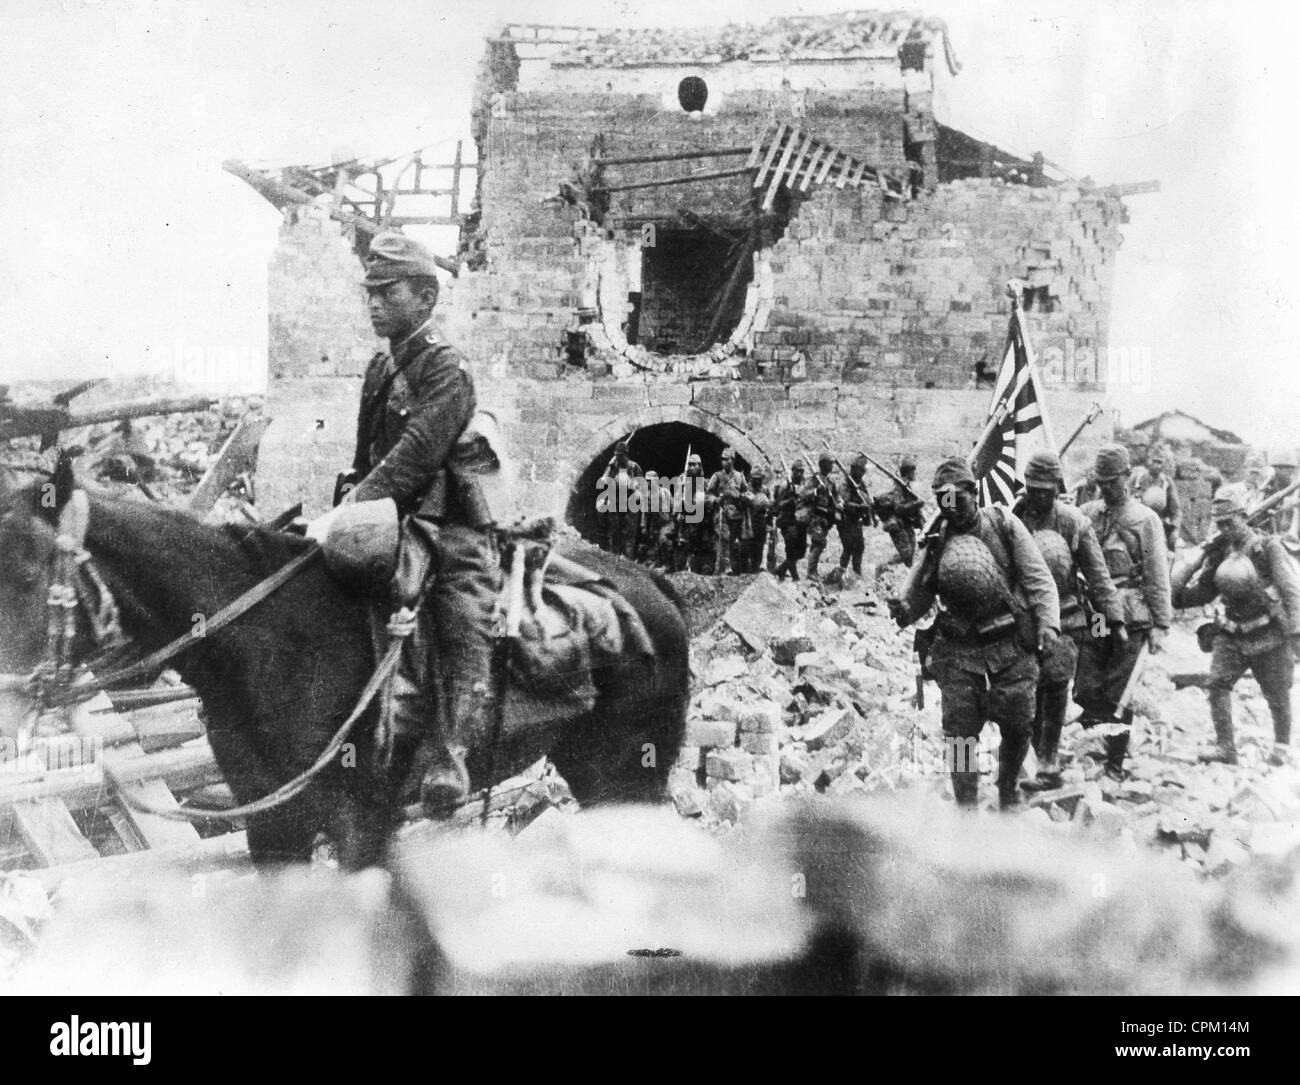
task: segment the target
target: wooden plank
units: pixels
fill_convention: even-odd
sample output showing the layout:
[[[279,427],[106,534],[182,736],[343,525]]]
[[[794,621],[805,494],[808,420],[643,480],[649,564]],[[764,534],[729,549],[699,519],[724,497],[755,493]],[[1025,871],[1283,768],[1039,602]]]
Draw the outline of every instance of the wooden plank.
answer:
[[[66,881],[83,878],[121,880],[167,870],[180,870],[191,875],[219,869],[247,869],[251,867],[245,835],[243,831],[204,839],[200,843],[66,864],[33,872],[48,893]]]
[[[800,191],[806,191],[810,183],[812,177],[827,149],[824,145],[818,144],[814,154],[809,163],[802,180],[799,185]]]
[[[830,152],[825,161],[814,183],[819,184],[824,182],[832,166],[841,153],[834,148],[828,148]]]
[[[787,130],[786,124],[779,124],[770,144],[765,158],[755,178],[753,188],[758,190],[762,186]]]
[[[658,187],[727,178],[750,174],[749,170],[745,168],[685,175],[676,177],[615,185],[605,185],[597,186],[592,190],[610,193],[645,188]]]
[[[753,154],[754,147],[748,145],[744,146],[643,155],[601,157],[593,159],[594,165],[605,166],[654,163],[669,161],[683,161],[713,157],[736,156],[743,154]],[[747,163],[746,168],[752,168],[753,162]]]
[[[200,515],[210,510],[228,486],[240,473],[255,471],[258,445],[271,419],[264,416],[250,416],[243,418],[222,447],[216,459],[191,495],[187,507],[190,512]]]
[[[855,160],[845,155],[840,167],[838,176],[836,180],[836,189],[843,189],[849,175],[856,164]]]
[[[16,803],[13,808],[14,825],[28,850],[39,866],[48,867],[99,858],[98,853],[77,827],[65,805],[58,798]]]
[[[798,128],[791,128],[785,149],[771,177],[770,183],[764,198],[761,209],[765,211],[771,210],[776,192],[783,178],[786,167],[797,143],[803,135]]]
[[[174,791],[183,791],[224,781],[207,743],[194,743],[178,748],[126,759],[115,768],[125,783],[158,777]],[[68,770],[50,774],[43,779],[0,786],[0,805],[57,797],[72,811],[101,805],[111,798],[111,787],[103,777],[102,764],[93,770]],[[118,747],[104,750],[104,761],[112,759]]]
[[[756,139],[751,149],[751,152],[746,162],[746,168],[752,169],[758,165],[760,155],[769,130],[771,130],[766,125],[764,129]]]
[[[196,827],[188,822],[174,821],[158,815],[142,812],[123,802],[121,806],[122,812],[140,838],[151,848],[162,848],[192,844],[201,840]],[[156,808],[173,810],[179,809],[179,805],[171,791],[163,781],[155,779],[118,786],[119,790],[129,789],[134,796]]]
[[[792,160],[785,174],[785,182],[787,189],[793,189],[796,183],[799,174],[814,143],[814,138],[810,135],[806,136],[797,154]]]

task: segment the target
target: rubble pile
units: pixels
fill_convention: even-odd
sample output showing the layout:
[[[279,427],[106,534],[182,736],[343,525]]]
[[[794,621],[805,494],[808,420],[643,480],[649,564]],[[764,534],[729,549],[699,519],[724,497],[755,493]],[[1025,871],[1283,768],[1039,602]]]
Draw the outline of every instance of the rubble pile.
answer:
[[[264,405],[261,396],[225,398],[207,411],[180,413],[99,425],[81,434],[76,442],[86,449],[84,468],[93,472],[98,481],[103,485],[124,484],[132,486],[141,481],[163,500],[173,500],[193,491],[241,420],[247,415],[260,414]]]
[[[670,793],[678,813],[724,834],[745,821],[754,809],[815,796],[861,795],[914,789],[951,799],[936,686],[926,685],[924,707],[918,708],[912,632],[897,629],[884,604],[902,570],[888,566],[874,582],[853,580],[840,592],[818,582],[789,585],[759,573],[721,618],[694,635],[692,642],[693,695],[683,751],[670,776]],[[1212,735],[1203,683],[1209,659],[1196,648],[1193,619],[1176,624],[1163,653],[1152,658],[1138,691],[1128,779],[1118,784],[1103,773],[1104,735],[1071,722],[1063,732],[1064,786],[1028,796],[1019,819],[1046,832],[1098,842],[1133,856],[1151,848],[1183,862],[1200,876],[1223,877],[1255,856],[1283,856],[1300,845],[1300,769],[1268,767],[1264,759],[1272,744],[1271,718],[1256,685],[1243,679],[1235,696],[1241,765],[1200,764],[1196,752]],[[995,812],[998,730],[989,724],[980,738],[984,809]],[[1038,769],[1031,751],[1023,772],[1029,778]]]

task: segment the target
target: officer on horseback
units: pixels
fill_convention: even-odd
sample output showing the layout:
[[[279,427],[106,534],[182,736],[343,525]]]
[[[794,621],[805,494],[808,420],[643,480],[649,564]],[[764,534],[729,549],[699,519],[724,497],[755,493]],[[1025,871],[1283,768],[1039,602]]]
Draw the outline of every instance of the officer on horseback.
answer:
[[[397,232],[387,232],[371,240],[364,281],[369,315],[375,334],[389,341],[390,351],[377,353],[369,363],[362,390],[349,500],[393,499],[404,519],[401,564],[393,585],[396,603],[409,606],[428,590],[415,632],[408,638],[403,671],[394,684],[394,768],[405,772],[424,732],[429,734],[432,759],[423,776],[420,796],[431,811],[443,810],[466,797],[470,783],[462,744],[487,726],[497,558],[489,530],[491,522],[469,470],[459,470],[457,445],[476,409],[476,395],[467,359],[431,325],[439,290],[434,256],[425,246]],[[436,672],[429,675],[430,648],[436,643]]]

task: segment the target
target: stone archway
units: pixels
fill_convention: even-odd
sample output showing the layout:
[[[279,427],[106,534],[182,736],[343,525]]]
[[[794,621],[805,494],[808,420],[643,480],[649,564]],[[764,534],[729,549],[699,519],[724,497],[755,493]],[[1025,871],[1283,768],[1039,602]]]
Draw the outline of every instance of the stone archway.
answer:
[[[647,470],[654,470],[664,477],[672,477],[682,472],[687,447],[701,455],[706,476],[718,468],[723,447],[732,447],[742,470],[760,464],[770,469],[773,465],[767,453],[744,432],[716,415],[692,406],[673,407],[648,407],[616,417],[595,431],[563,466],[561,477],[566,484],[560,494],[561,507],[554,509],[555,516],[573,525],[583,535],[594,540],[599,534],[594,510],[596,481],[603,473],[613,453],[614,444],[621,439],[631,438],[630,455]]]

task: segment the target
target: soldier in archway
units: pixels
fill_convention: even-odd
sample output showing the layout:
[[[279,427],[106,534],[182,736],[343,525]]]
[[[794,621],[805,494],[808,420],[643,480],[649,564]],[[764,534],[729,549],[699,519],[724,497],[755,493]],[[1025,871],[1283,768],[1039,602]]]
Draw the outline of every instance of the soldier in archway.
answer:
[[[613,455],[601,480],[600,489],[605,499],[603,509],[598,503],[598,510],[602,514],[606,549],[615,554],[629,558],[635,557],[638,528],[641,516],[639,509],[631,510],[631,494],[643,475],[640,465],[629,457],[627,440],[620,440],[615,445]]]

